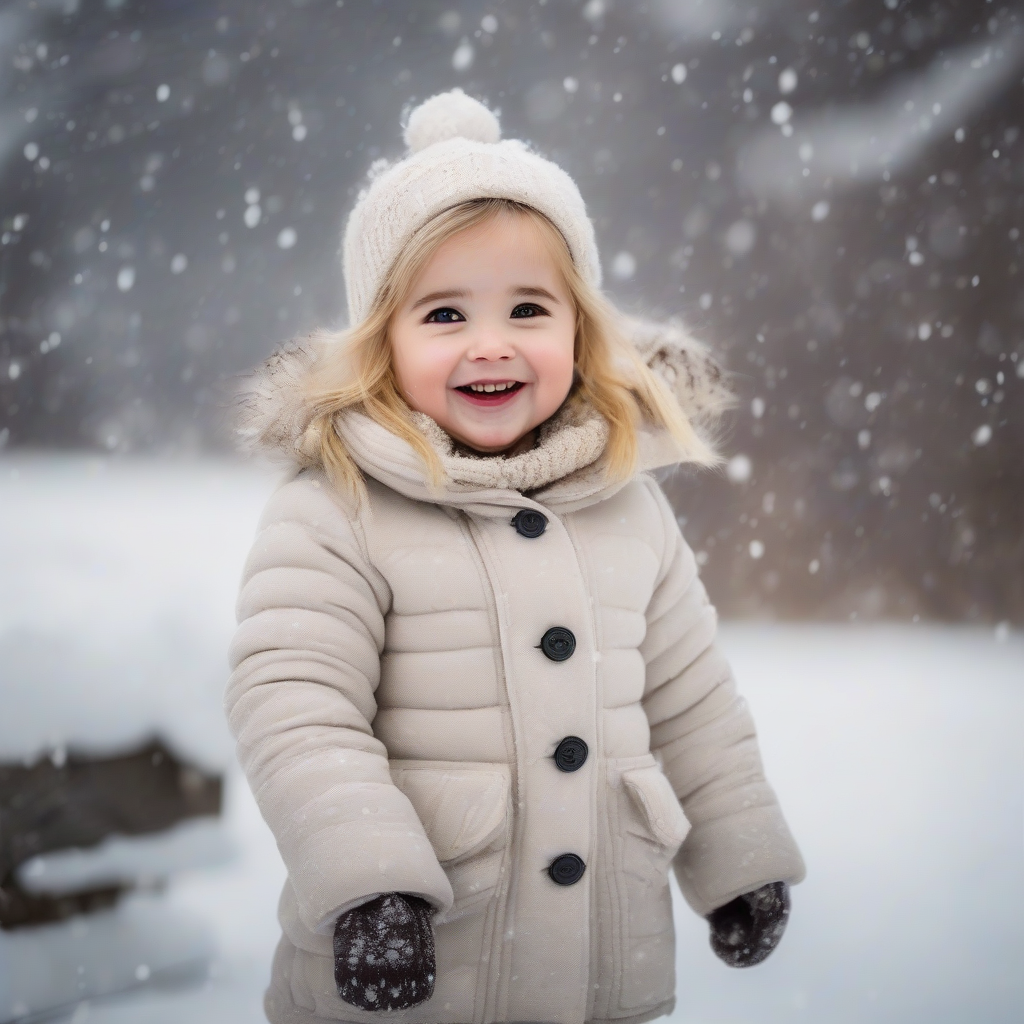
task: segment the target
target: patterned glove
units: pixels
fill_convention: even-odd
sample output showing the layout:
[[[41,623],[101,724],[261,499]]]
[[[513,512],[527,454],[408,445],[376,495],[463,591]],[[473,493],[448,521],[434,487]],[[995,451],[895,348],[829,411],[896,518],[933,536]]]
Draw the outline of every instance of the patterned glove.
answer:
[[[778,944],[785,930],[790,910],[789,886],[784,882],[772,882],[750,893],[744,894],[713,911],[707,918],[711,927],[710,944],[716,955],[730,967],[746,967],[755,965],[765,960]]]
[[[335,981],[340,998],[351,1005],[369,1011],[389,1011],[406,1009],[426,1001],[433,993],[436,967],[430,904],[416,896],[394,893],[384,895],[340,915],[336,923],[333,940]]]

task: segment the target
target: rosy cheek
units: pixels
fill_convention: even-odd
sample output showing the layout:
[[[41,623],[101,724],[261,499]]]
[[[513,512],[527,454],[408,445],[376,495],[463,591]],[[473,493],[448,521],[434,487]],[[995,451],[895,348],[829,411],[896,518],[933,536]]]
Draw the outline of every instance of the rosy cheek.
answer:
[[[451,370],[445,363],[441,354],[429,346],[425,346],[416,353],[416,358],[410,361],[406,368],[405,389],[408,394],[414,397],[423,410],[429,412],[442,408],[447,399],[447,380]]]
[[[538,367],[543,375],[545,385],[553,391],[566,391],[571,383],[574,367],[572,350],[565,352],[553,352],[545,353],[542,365]]]

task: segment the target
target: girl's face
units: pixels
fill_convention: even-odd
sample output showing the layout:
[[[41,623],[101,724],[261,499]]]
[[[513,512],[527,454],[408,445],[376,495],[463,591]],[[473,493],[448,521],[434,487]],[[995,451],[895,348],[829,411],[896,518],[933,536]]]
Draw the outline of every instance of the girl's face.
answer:
[[[392,319],[390,330],[393,364],[399,388],[411,408],[431,416],[451,437],[480,452],[498,453],[510,448],[559,409],[571,387],[574,368],[575,310],[563,280],[539,227],[528,216],[501,215],[463,231],[443,242],[424,267]]]

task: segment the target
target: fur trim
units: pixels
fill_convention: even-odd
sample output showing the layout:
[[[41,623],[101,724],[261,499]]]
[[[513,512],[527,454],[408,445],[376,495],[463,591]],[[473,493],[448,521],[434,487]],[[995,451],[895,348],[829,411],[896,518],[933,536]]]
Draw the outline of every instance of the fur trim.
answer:
[[[307,467],[319,463],[319,430],[311,425],[312,413],[306,400],[305,383],[313,365],[317,362],[328,343],[321,337],[312,335],[286,343],[244,377],[234,397],[237,410],[235,433],[237,446],[244,452],[282,459]]]
[[[317,334],[286,344],[248,375],[237,395],[236,434],[239,446],[247,452],[282,457],[301,466],[317,465],[319,458],[319,438],[306,397],[304,384],[310,371],[331,341]],[[706,431],[735,401],[723,370],[706,346],[692,337],[678,321],[661,324],[636,318],[623,317],[624,328],[647,365],[665,381],[690,420]],[[472,465],[482,460],[454,455],[450,439],[431,419],[429,425],[417,423],[438,450],[447,468],[466,474],[467,481],[480,475]],[[532,480],[550,476],[550,452],[544,456],[545,467],[518,465],[523,456],[501,461],[532,487],[542,486]],[[582,444],[589,456],[596,436],[589,428],[581,434],[582,422],[567,423],[558,414],[550,423],[577,433],[565,440],[570,446]],[[554,444],[550,429],[543,432],[543,443],[530,456]]]
[[[726,374],[707,346],[693,337],[680,321],[675,320],[659,323],[633,317],[623,317],[624,329],[647,366],[667,384],[689,419],[697,425],[709,427],[727,410],[736,404],[736,398],[729,386]]]

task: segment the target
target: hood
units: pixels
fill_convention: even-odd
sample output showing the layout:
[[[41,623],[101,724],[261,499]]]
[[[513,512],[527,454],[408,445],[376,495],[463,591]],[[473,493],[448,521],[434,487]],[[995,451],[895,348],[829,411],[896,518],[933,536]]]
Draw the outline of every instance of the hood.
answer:
[[[450,437],[429,417],[414,413],[414,421],[438,452],[447,474],[443,495],[432,490],[426,482],[421,461],[407,445],[362,414],[349,411],[339,416],[335,426],[355,461],[366,474],[415,498],[464,505],[471,492],[481,499],[481,491],[508,493],[531,492],[549,504],[589,500],[606,488],[599,467],[607,433],[606,423],[594,412],[570,414],[565,407],[541,428],[536,449],[512,458],[457,455]],[[319,444],[304,386],[311,369],[333,342],[323,335],[313,335],[284,345],[245,377],[237,398],[236,437],[244,450],[303,467],[319,467]],[[706,439],[722,412],[736,403],[724,371],[708,349],[676,321],[660,323],[624,316],[624,329],[645,362],[668,386],[688,418]],[[686,461],[663,431],[651,431],[641,434],[641,470],[650,470]]]

